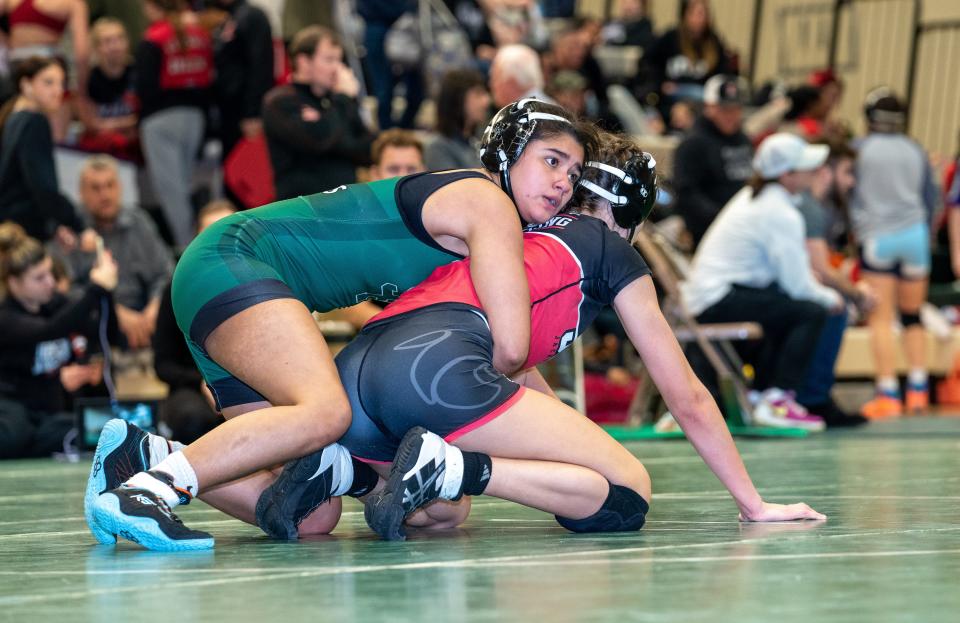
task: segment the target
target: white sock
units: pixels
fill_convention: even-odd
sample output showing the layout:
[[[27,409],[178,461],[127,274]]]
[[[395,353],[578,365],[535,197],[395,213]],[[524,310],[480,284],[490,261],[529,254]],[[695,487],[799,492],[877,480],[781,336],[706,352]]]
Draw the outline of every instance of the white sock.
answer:
[[[186,446],[186,444],[174,441],[168,441],[172,452],[182,451]]]
[[[331,494],[334,497],[341,496],[347,493],[351,488],[353,484],[353,466],[351,456],[348,450],[341,445],[336,443],[324,448],[320,467],[318,474],[331,465],[333,466],[332,477],[333,488]]]
[[[151,469],[168,456],[171,452],[171,443],[164,438],[158,435],[148,433],[149,462],[148,469]]]
[[[464,470],[464,463],[462,451],[458,448],[445,442],[445,469],[444,478],[440,494],[440,499],[450,500],[454,499],[460,492],[462,485]]]
[[[151,475],[145,472],[141,472],[128,479],[124,484],[125,487],[148,490],[153,493],[163,500],[171,508],[178,506],[180,498],[176,491],[162,481]]]
[[[181,450],[172,453],[162,461],[156,465],[153,469],[157,471],[162,471],[170,475],[173,479],[175,487],[189,493],[192,497],[196,497],[199,493],[198,479],[192,467]]]
[[[928,374],[926,370],[921,368],[910,369],[908,376],[908,383],[914,386],[926,386],[928,379]]]
[[[895,394],[899,393],[899,385],[897,379],[894,377],[879,377],[876,384],[877,389],[884,393],[891,394]]]

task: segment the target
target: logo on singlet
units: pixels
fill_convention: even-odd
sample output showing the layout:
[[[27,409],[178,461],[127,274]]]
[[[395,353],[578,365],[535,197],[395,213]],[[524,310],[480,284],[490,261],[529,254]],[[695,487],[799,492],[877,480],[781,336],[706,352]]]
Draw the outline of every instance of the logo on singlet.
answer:
[[[576,331],[572,329],[563,333],[558,343],[557,351],[558,353],[562,351],[568,347],[576,338]]]
[[[363,292],[356,295],[356,302],[358,303],[369,300],[392,301],[398,297],[399,289],[396,284],[389,283],[385,283],[380,286],[380,292],[378,293]]]

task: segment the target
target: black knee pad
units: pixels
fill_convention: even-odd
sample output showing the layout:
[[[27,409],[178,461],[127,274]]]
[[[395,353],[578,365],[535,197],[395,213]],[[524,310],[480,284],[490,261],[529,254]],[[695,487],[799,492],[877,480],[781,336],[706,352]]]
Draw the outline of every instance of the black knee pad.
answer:
[[[919,312],[915,313],[908,313],[901,311],[900,314],[901,323],[904,328],[907,328],[921,324],[921,320]]]
[[[591,516],[581,519],[571,519],[559,516],[555,516],[558,523],[563,527],[573,532],[580,533],[634,531],[641,529],[645,522],[645,516],[649,509],[648,503],[637,493],[631,489],[611,483],[608,496],[599,510]]]

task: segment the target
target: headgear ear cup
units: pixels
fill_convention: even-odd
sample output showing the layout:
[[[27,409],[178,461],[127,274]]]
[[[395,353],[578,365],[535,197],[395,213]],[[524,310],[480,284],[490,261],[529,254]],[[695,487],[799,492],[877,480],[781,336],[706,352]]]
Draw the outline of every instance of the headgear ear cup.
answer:
[[[626,229],[633,229],[643,222],[649,215],[655,205],[658,188],[655,159],[646,151],[632,156],[624,163],[611,164],[591,161],[585,164],[585,170],[580,185],[587,190],[605,199],[610,203],[613,216],[617,225]],[[600,172],[609,173],[607,185],[601,186],[596,180],[600,179]]]

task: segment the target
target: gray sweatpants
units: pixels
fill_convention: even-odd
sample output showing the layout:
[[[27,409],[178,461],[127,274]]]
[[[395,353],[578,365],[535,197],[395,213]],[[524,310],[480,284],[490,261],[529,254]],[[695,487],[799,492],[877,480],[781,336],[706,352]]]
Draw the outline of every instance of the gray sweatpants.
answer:
[[[194,237],[194,213],[189,199],[196,157],[204,136],[204,114],[199,109],[191,107],[174,107],[152,114],[141,123],[140,130],[141,143],[154,192],[158,198],[176,246],[182,250]]]

